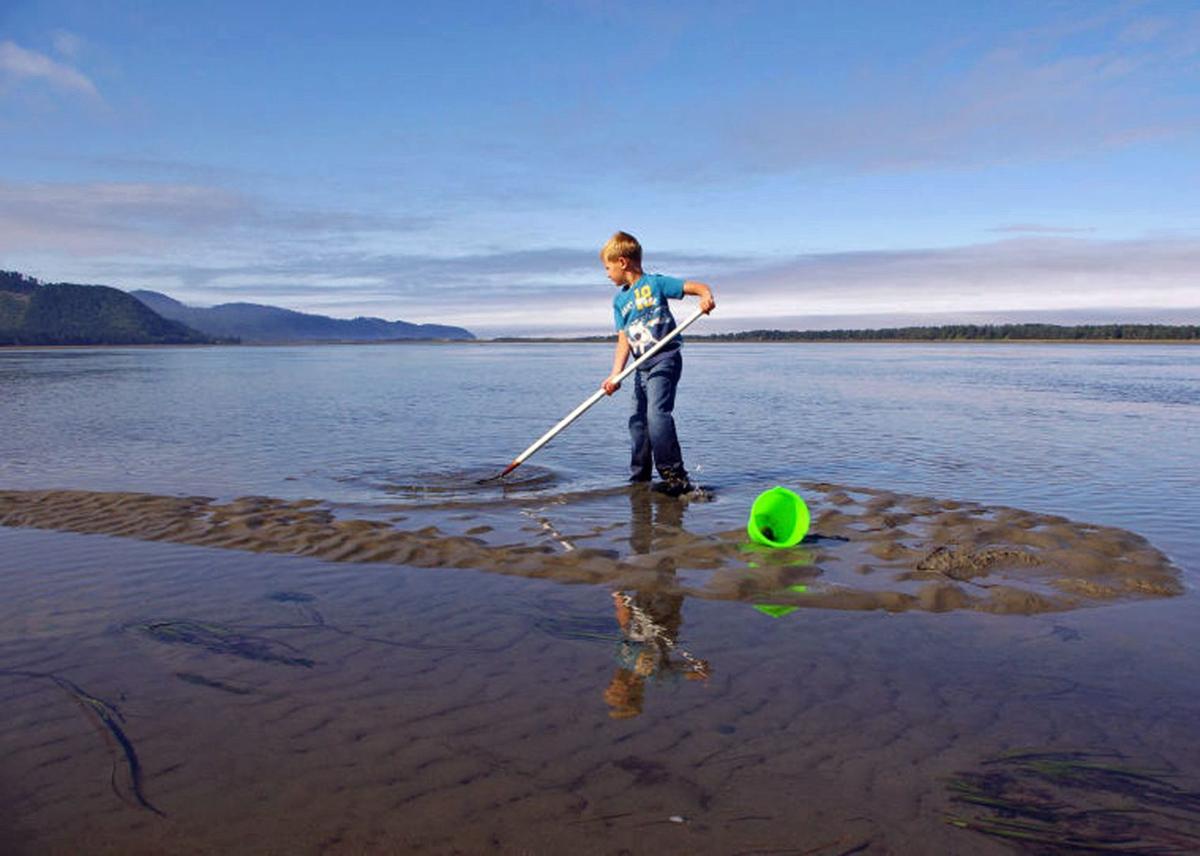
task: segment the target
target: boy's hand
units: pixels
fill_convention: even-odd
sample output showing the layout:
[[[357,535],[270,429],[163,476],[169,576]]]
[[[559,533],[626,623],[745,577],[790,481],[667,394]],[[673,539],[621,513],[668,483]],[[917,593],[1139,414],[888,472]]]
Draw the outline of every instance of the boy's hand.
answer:
[[[613,377],[611,376],[602,383],[602,387],[606,394],[610,396],[618,390],[619,390],[621,385],[620,382],[614,381]]]
[[[710,291],[708,294],[701,297],[699,309],[706,314],[710,313],[716,306],[715,300]]]

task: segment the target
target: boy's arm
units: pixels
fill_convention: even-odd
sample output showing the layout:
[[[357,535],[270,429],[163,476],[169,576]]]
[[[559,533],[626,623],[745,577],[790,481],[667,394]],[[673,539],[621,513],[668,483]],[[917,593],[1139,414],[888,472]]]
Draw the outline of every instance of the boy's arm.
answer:
[[[614,378],[622,371],[630,353],[630,347],[625,331],[619,331],[614,354],[612,371],[601,385],[607,395],[611,395],[620,388],[620,383],[614,382]]]
[[[688,280],[684,282],[683,290],[685,295],[692,295],[700,297],[700,309],[706,314],[710,313],[716,306],[711,289],[708,285],[697,281]]]

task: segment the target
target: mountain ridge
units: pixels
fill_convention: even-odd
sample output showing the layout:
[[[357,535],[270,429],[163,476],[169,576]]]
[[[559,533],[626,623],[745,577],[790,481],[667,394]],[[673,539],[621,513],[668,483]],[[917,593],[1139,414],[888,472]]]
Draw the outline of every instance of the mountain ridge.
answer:
[[[24,346],[39,345],[146,345],[211,344],[213,339],[177,321],[165,318],[122,290],[108,286],[67,283],[44,283],[37,279],[14,271],[0,271],[0,345]]]
[[[431,339],[472,340],[476,338],[468,329],[452,325],[424,324],[362,316],[351,319],[340,319],[267,305],[245,302],[226,303],[211,307],[190,306],[164,293],[139,288],[128,293],[163,317],[181,322],[210,336],[238,338],[245,342],[266,343],[332,341],[386,341]]]

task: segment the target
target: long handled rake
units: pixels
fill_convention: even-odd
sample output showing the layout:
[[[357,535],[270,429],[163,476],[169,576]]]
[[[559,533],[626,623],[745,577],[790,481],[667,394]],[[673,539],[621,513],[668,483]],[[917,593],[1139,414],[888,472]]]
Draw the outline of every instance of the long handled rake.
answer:
[[[591,395],[520,454],[501,472],[494,476],[479,480],[480,484],[491,482],[505,477],[567,427],[606,395],[602,387]],[[706,313],[698,308],[695,312],[622,371],[616,378],[617,383],[621,382],[657,353],[685,329]]]

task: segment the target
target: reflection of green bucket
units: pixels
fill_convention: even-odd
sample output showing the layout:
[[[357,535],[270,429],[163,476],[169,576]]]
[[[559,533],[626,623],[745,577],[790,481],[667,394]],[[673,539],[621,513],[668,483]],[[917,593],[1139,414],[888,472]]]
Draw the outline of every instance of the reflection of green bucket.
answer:
[[[754,608],[762,613],[770,616],[774,618],[781,618],[797,611],[799,607],[789,605],[767,604],[755,604]]]
[[[783,487],[775,487],[760,494],[753,503],[747,525],[747,532],[753,541],[770,547],[781,548],[791,547],[801,542],[808,530],[810,521],[809,511],[801,496]]]

